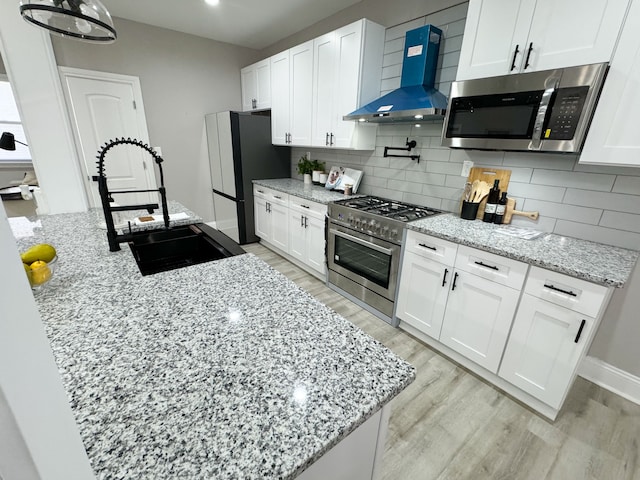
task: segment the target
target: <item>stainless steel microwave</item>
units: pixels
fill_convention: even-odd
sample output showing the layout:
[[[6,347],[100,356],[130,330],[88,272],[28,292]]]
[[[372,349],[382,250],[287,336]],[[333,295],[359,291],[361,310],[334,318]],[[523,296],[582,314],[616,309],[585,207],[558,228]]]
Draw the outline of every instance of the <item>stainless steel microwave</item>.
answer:
[[[442,132],[442,145],[457,148],[498,150],[554,152],[580,152],[608,69],[608,63],[581,66],[453,82]]]

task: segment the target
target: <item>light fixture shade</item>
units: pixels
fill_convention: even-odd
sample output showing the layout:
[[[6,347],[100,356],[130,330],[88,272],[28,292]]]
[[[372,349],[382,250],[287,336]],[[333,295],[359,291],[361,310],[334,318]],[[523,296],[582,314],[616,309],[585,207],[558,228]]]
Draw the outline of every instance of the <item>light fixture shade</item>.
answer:
[[[46,29],[58,35],[95,43],[111,43],[115,41],[117,36],[110,14],[99,0],[20,0],[20,11],[23,18],[28,22]]]
[[[0,148],[5,150],[9,150],[13,151],[16,150],[15,141],[14,135],[12,133],[8,132],[3,132],[1,137],[0,138]]]

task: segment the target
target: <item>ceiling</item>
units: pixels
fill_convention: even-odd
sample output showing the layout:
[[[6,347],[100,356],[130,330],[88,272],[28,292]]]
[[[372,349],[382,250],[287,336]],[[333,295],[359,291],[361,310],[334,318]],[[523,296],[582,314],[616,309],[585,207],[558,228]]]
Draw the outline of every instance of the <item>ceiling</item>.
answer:
[[[118,17],[211,39],[260,50],[267,47],[356,3],[361,0],[221,0],[218,6],[210,6],[203,0],[101,0],[113,17]]]

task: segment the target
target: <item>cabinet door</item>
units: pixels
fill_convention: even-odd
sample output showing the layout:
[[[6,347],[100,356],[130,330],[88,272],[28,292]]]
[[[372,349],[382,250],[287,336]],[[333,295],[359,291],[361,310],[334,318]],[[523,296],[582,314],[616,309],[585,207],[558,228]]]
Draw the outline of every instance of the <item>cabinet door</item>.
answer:
[[[578,364],[586,348],[594,323],[593,319],[529,295],[524,294],[517,313],[502,362],[499,375],[506,380],[554,408],[559,408],[570,385]]]
[[[271,107],[271,86],[270,63],[270,59],[267,59],[255,64],[256,100],[257,98],[256,108],[261,109],[266,109]]]
[[[631,5],[615,54],[612,60],[608,74],[579,162],[589,164],[600,164],[626,166],[640,166],[640,138],[637,127],[637,118],[640,107],[640,40],[636,27],[640,24],[640,1],[635,1]]]
[[[306,231],[305,230],[304,214],[299,211],[290,208],[289,213],[289,249],[288,251],[291,256],[301,261],[306,263],[307,251]]]
[[[325,265],[326,263],[325,244],[325,223],[324,218],[317,218],[308,214],[306,226],[307,254],[307,264],[319,272],[325,275],[326,271]]]
[[[303,44],[290,49],[290,126],[291,144],[296,145],[307,146],[311,145],[312,118],[313,52],[313,39]]]
[[[519,0],[470,0],[458,67],[457,80],[487,77],[519,72],[521,65],[526,54],[528,31],[535,7],[535,1]]]
[[[335,84],[332,106],[332,131],[333,135],[330,139],[332,146],[340,148],[349,148],[352,144],[352,138],[358,122],[342,120],[343,115],[350,113],[359,107],[358,102],[361,84],[361,70],[363,51],[363,25],[361,21],[339,29],[335,33],[334,43],[335,57]]]
[[[256,69],[254,64],[241,69],[241,79],[242,101],[242,111],[248,111],[256,107],[254,107],[257,94]]]
[[[521,70],[527,72],[610,61],[627,8],[629,0],[537,0],[526,48],[532,47],[528,68]]]
[[[255,229],[255,234],[263,240],[270,241],[270,218],[267,207],[267,203],[266,198],[255,195],[254,200]]]
[[[314,39],[314,63],[313,86],[313,99],[312,146],[327,147],[331,145],[329,141],[333,126],[333,117],[334,99],[336,87],[336,60],[335,31]]]
[[[452,287],[449,294],[440,337],[441,342],[493,373],[497,373],[500,361],[515,312],[520,292],[469,273],[456,271],[452,280]]]
[[[289,51],[287,50],[271,57],[270,65],[271,83],[271,113],[272,135],[272,143],[276,145],[288,145],[287,139],[289,131],[290,123],[290,64]]]
[[[271,243],[285,252],[288,252],[289,240],[288,226],[289,224],[289,209],[287,206],[276,203],[270,203]]]
[[[397,300],[396,316],[400,319],[435,339],[439,339],[449,288],[449,283],[452,277],[452,268],[435,261],[405,250],[403,261]]]

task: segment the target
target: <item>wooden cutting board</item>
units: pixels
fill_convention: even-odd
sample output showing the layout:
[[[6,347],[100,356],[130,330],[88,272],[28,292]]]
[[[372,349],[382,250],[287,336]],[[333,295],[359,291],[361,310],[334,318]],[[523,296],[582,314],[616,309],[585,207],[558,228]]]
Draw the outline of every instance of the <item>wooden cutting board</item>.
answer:
[[[483,181],[487,182],[490,186],[493,186],[494,180],[498,178],[500,191],[508,191],[508,186],[511,174],[511,170],[491,169],[492,168],[472,167],[467,181],[471,183],[475,180]],[[482,218],[483,216],[486,203],[486,196],[479,205],[477,218]]]
[[[513,215],[524,216],[532,220],[537,220],[539,216],[539,212],[535,211],[528,212],[515,210],[515,205],[516,201],[512,198],[508,198],[504,216],[503,220],[503,224],[509,224],[511,221]]]

